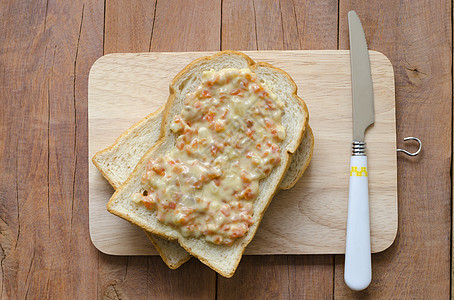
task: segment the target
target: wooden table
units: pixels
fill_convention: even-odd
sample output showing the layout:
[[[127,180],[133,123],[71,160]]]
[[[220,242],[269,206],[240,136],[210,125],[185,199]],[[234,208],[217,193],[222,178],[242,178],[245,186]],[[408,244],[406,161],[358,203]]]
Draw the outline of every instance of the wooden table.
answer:
[[[451,234],[452,182],[451,173],[452,143],[452,3],[448,1],[403,0],[399,1],[320,0],[314,1],[281,0],[153,1],[125,0],[23,1],[5,0],[0,3],[0,98],[2,102],[0,113],[0,273],[1,299],[45,298],[58,299],[140,299],[144,298],[171,299],[186,298],[217,299],[315,299],[367,297],[376,298],[449,298],[451,283]],[[398,155],[399,230],[395,243],[387,250],[373,256],[373,282],[363,293],[353,293],[343,283],[343,255],[265,256],[245,256],[233,279],[225,279],[194,259],[175,271],[169,270],[159,257],[116,257],[102,254],[91,244],[88,228],[87,77],[93,61],[105,54],[114,52],[295,49],[348,49],[347,11],[355,9],[362,20],[369,48],[386,54],[394,66],[396,86],[396,110],[398,145],[403,146],[402,138],[411,135],[419,137],[424,145],[423,151],[416,159]]]

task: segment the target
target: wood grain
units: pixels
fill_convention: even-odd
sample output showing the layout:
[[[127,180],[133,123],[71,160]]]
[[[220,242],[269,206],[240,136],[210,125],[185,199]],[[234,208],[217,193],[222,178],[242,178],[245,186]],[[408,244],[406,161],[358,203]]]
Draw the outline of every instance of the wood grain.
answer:
[[[147,257],[115,257],[101,254],[99,255],[98,274],[98,284],[97,288],[98,292],[98,299],[146,299],[148,295],[148,282]]]
[[[176,270],[170,270],[162,261],[155,259],[157,257],[149,257],[148,280],[149,291],[148,292],[148,298],[161,299],[215,299],[216,293],[216,273],[201,263],[196,259],[192,259]]]
[[[2,27],[5,31],[0,37],[3,44],[11,46],[3,48],[0,55],[1,63],[2,104],[1,115],[1,182],[1,234],[0,238],[1,250],[1,267],[2,281],[1,298],[25,298],[28,290],[43,294],[47,293],[51,288],[39,282],[39,275],[43,276],[50,267],[50,258],[44,252],[46,241],[40,239],[49,236],[49,220],[47,216],[48,167],[39,168],[36,162],[40,160],[43,165],[48,165],[48,134],[47,130],[48,110],[46,99],[47,91],[32,83],[35,75],[44,76],[51,66],[49,62],[42,66],[42,71],[38,74],[23,74],[22,71],[28,64],[28,68],[37,68],[38,62],[34,61],[28,62],[22,61],[21,57],[31,54],[45,55],[45,43],[39,43],[34,50],[30,50],[35,35],[43,37],[43,23],[45,15],[45,6],[41,6],[21,12],[22,17],[34,12],[34,17],[28,21],[37,27],[32,31],[14,16],[14,11],[19,9],[19,3],[11,1],[7,3],[2,3]],[[31,207],[25,205],[31,201],[36,205],[35,214],[42,217],[42,226],[37,227],[33,226],[39,218],[30,218],[32,214]],[[44,271],[40,274],[29,273],[37,266]],[[19,46],[19,37],[25,38],[23,46]],[[34,98],[41,100],[28,102],[21,99]],[[30,117],[26,120],[22,117],[26,112]]]
[[[105,27],[104,46],[104,54],[116,52],[144,52],[150,50],[151,41],[156,9],[156,0],[152,1],[111,0],[105,2]]]
[[[393,64],[396,76],[396,110],[398,141],[398,146],[409,147],[402,142],[404,136],[417,136],[422,140],[424,149],[418,157],[414,158],[399,155],[398,160],[399,228],[397,239],[389,250],[373,256],[373,277],[371,286],[364,293],[353,293],[343,284],[343,256],[336,257],[335,297],[341,299],[349,299],[366,297],[383,299],[412,297],[444,299],[449,297],[450,279],[450,242],[451,220],[450,209],[451,205],[450,178],[452,109],[452,77],[451,73],[452,49],[451,7],[448,1],[432,1],[429,9],[425,1],[414,1],[388,2],[384,5],[378,2],[346,1],[341,0],[340,5],[340,46],[344,49],[348,48],[347,12],[352,9],[356,10],[362,22],[370,49],[381,51],[388,56]]]
[[[73,2],[73,11],[70,15],[72,19],[69,23],[66,15],[68,6],[59,6],[57,14],[64,17],[60,21],[67,26],[61,33],[60,40],[56,40],[53,45],[61,45],[54,49],[58,54],[58,47],[63,54],[69,45],[63,48],[63,41],[67,41],[69,31],[73,36],[71,52],[74,63],[68,67],[67,57],[55,56],[53,84],[49,87],[56,90],[61,88],[58,83],[61,77],[66,79],[65,85],[72,87],[66,89],[60,94],[56,93],[53,97],[53,102],[70,102],[64,106],[68,110],[60,112],[59,116],[54,119],[51,106],[50,122],[49,127],[51,139],[48,144],[53,145],[55,149],[50,148],[49,161],[49,169],[55,166],[56,173],[51,177],[49,187],[51,193],[53,184],[55,198],[48,198],[51,203],[51,217],[63,208],[67,210],[65,219],[55,220],[50,232],[54,240],[48,243],[57,245],[55,249],[51,249],[49,255],[56,260],[55,252],[65,245],[66,256],[52,262],[58,270],[54,274],[53,284],[60,286],[70,286],[69,291],[61,290],[53,296],[51,292],[48,298],[70,297],[75,299],[96,297],[96,279],[97,269],[92,267],[97,263],[98,253],[89,240],[88,220],[86,216],[88,208],[88,186],[87,182],[88,164],[85,158],[88,153],[87,137],[88,133],[87,87],[89,70],[93,63],[102,53],[102,23],[103,5],[102,1],[86,1],[81,3]],[[55,233],[65,227],[69,227],[68,236],[62,236],[60,241],[55,238]],[[67,183],[71,183],[72,195],[71,201],[59,192],[68,188]],[[70,135],[74,148],[65,148],[66,134]],[[74,152],[74,160],[65,160],[65,151]],[[62,260],[68,263],[70,273],[66,282],[61,276],[69,272]],[[53,135],[52,124],[60,124],[53,127],[58,131],[64,131]],[[63,72],[57,72],[60,66],[70,69]],[[63,177],[67,177],[60,186],[56,185]],[[65,126],[75,126],[71,137],[71,131]],[[74,120],[66,117],[74,113]]]
[[[165,1],[158,1],[156,7],[156,20],[150,45],[150,51],[195,51],[220,50],[221,15],[221,0],[208,1],[202,0],[189,0],[185,1],[175,0],[169,0]]]
[[[1,229],[0,241],[2,253],[1,264],[1,299],[47,298],[96,298],[96,277],[97,251],[89,241],[87,211],[88,207],[87,162],[87,116],[86,95],[88,70],[95,59],[102,55],[103,1],[74,1],[65,4],[43,1],[28,3],[13,1],[2,1],[0,6],[2,25],[0,63],[2,70],[0,74],[2,106],[1,113],[1,188]]]
[[[273,200],[254,239],[246,250],[246,254],[308,254],[343,253],[345,245],[345,232],[348,173],[349,158],[351,134],[351,88],[349,51],[262,51],[258,52],[245,52],[257,61],[266,61],[287,71],[299,86],[299,96],[306,101],[310,112],[310,122],[316,140],[313,159],[304,178],[291,190],[280,192]],[[112,54],[99,59],[91,68],[89,84],[89,152],[90,158],[98,151],[107,147],[125,130],[150,112],[165,104],[169,79],[191,61],[207,53],[175,53]],[[386,57],[377,52],[371,52],[372,77],[374,81],[376,121],[366,138],[368,145],[370,175],[369,180],[371,211],[371,232],[372,252],[384,251],[393,241],[397,230],[397,193],[393,70]],[[151,249],[144,234],[136,227],[108,213],[104,207],[111,195],[111,188],[105,189],[106,181],[102,179],[94,165],[90,165],[90,231],[92,240],[98,249],[106,253],[120,255],[139,255],[150,254]]]
[[[333,0],[313,1],[282,1],[224,0],[222,4],[222,50],[272,50],[337,49],[337,1]]]

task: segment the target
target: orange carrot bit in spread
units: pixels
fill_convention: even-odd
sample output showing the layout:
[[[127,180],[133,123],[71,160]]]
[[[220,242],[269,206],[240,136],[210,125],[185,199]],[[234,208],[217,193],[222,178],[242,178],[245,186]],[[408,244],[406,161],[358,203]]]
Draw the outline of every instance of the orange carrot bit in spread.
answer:
[[[200,101],[196,101],[194,104],[194,108],[199,109],[203,106],[202,105]]]
[[[160,167],[156,166],[153,166],[152,170],[157,174],[161,176],[163,176],[165,173],[165,168]]]
[[[226,119],[228,113],[228,109],[225,109],[225,111],[221,118],[222,119]]]
[[[231,95],[235,95],[242,96],[243,94],[243,90],[238,88],[238,89],[235,90],[230,93]]]
[[[144,205],[149,209],[153,209],[155,206],[155,202],[151,197],[147,196],[145,196],[142,201],[143,201]]]
[[[230,215],[231,211],[231,209],[229,205],[224,205],[220,210],[227,218]]]
[[[254,139],[254,133],[255,133],[253,129],[247,128],[245,132],[248,137],[252,139]]]
[[[176,146],[179,150],[182,150],[183,149],[185,144],[184,141],[180,140],[182,141],[177,141]]]
[[[240,176],[243,182],[251,182],[251,178],[248,175],[246,171],[242,171]]]
[[[217,131],[221,131],[225,129],[225,125],[220,121],[216,121],[215,124],[215,130]]]
[[[202,91],[202,98],[208,98],[212,97],[212,93],[210,91],[206,90]]]
[[[240,81],[239,85],[241,89],[246,90],[249,84],[250,83],[246,80],[241,80],[243,81]]]
[[[202,118],[205,120],[209,122],[210,122],[214,120],[214,114],[209,112],[210,113],[208,113]]]
[[[180,165],[175,165],[172,169],[172,171],[176,174],[181,174],[183,170],[183,167]]]
[[[218,149],[216,145],[212,145],[210,150],[212,155],[215,156],[216,156],[216,155],[218,151]]]

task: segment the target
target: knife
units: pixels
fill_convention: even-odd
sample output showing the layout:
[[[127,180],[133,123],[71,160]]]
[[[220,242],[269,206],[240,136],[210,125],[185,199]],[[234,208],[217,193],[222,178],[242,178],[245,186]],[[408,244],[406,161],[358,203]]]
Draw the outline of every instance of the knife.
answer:
[[[364,140],[365,131],[374,121],[374,107],[373,88],[371,76],[369,55],[362,25],[355,11],[349,11],[348,16],[350,47],[350,56],[352,80],[353,134],[352,153],[350,165],[349,191],[347,225],[345,257],[344,279],[348,287],[357,291],[367,288],[371,281],[372,276],[370,242],[369,200],[368,189],[368,177],[366,147]]]

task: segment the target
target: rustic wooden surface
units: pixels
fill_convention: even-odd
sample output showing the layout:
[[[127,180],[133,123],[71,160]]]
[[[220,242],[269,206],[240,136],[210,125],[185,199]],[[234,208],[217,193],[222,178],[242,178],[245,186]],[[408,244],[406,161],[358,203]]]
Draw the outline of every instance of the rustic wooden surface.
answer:
[[[278,298],[288,299],[415,298],[447,299],[450,295],[452,180],[451,176],[452,144],[452,1],[403,0],[399,1],[322,0],[318,1],[291,0],[153,1],[124,0],[24,1],[5,0],[0,3],[0,70],[0,94],[2,105],[0,112],[0,299],[42,298],[99,299],[152,298],[245,299]],[[91,63],[104,54],[114,52],[166,51],[300,49],[348,49],[347,11],[355,9],[361,18],[370,49],[382,52],[390,58],[396,75],[396,110],[398,145],[403,145],[402,138],[409,135],[419,136],[426,147],[418,158],[398,157],[399,228],[397,239],[390,249],[373,256],[373,281],[368,290],[358,293],[350,292],[343,282],[343,256],[245,256],[232,280],[222,278],[194,259],[175,271],[168,270],[158,257],[117,257],[100,254],[90,242],[88,224],[87,78]]]
[[[310,122],[315,138],[314,155],[304,177],[290,190],[279,192],[273,199],[255,237],[246,250],[245,254],[344,254],[347,212],[349,159],[345,159],[351,151],[352,124],[350,54],[347,50],[295,50],[289,51],[245,51],[254,61],[263,61],[282,68],[288,72],[298,86],[298,94],[306,103],[309,109]],[[107,55],[96,61],[90,71],[88,91],[89,161],[95,153],[110,146],[117,137],[147,114],[164,105],[168,95],[169,80],[194,59],[213,54],[209,52],[155,52],[151,53],[123,53]],[[392,244],[397,233],[397,177],[394,78],[392,65],[384,55],[375,51],[369,51],[374,89],[376,123],[368,131],[366,138],[368,155],[371,238],[371,248],[373,252],[383,251]],[[112,195],[112,188],[93,164],[89,163],[89,192],[90,236],[97,249],[107,254],[126,255],[142,255],[157,254],[145,234],[135,226],[107,212],[106,204]],[[114,168],[115,162],[111,162],[110,168]]]

